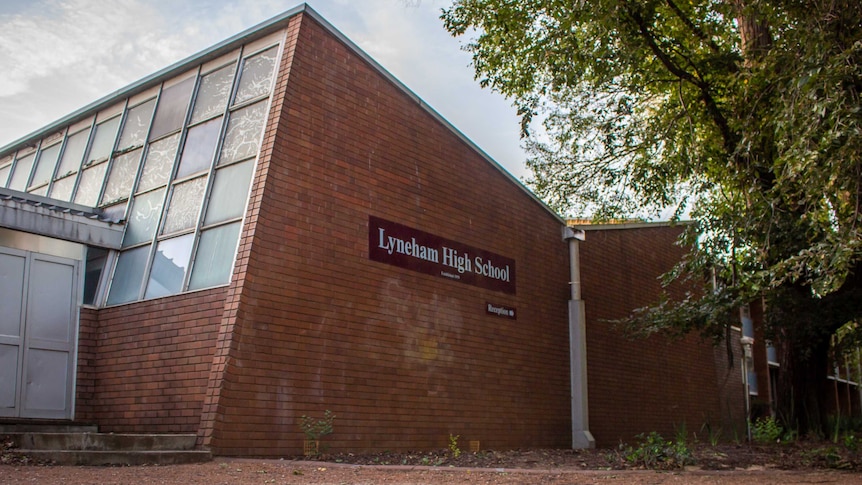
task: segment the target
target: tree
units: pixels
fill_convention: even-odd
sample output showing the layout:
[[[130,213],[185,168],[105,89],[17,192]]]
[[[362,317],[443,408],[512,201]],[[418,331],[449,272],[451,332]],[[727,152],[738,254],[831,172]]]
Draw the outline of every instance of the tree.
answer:
[[[631,320],[647,330],[692,331],[722,338],[738,306],[763,297],[767,304],[767,332],[783,345],[778,417],[802,433],[824,433],[826,417],[824,402],[830,338],[841,326],[862,317],[862,240],[860,236],[862,183],[862,12],[856,0],[458,0],[441,14],[446,28],[455,36],[467,35],[478,82],[511,98],[521,116],[535,192],[560,212],[606,218],[657,213],[670,206],[678,217],[687,209],[695,222],[684,237],[692,251],[672,277],[700,279],[716,274],[716,290],[643,310]]]

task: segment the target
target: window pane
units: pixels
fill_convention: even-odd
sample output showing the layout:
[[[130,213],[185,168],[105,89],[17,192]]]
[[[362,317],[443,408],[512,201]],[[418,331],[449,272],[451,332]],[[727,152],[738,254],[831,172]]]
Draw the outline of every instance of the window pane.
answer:
[[[271,88],[271,81],[273,68],[276,62],[277,46],[247,59],[243,65],[241,76],[234,104],[238,104],[256,97],[268,94]]]
[[[267,103],[263,101],[239,110],[231,114],[220,158],[219,165],[256,156],[259,149],[262,128],[265,120]]]
[[[195,77],[191,77],[162,91],[150,135],[151,140],[155,139],[174,131],[179,130],[184,122],[191,93],[194,86]]]
[[[235,65],[231,65],[211,73],[202,78],[195,104],[192,116],[192,124],[219,114],[223,112],[232,87],[233,82]]]
[[[194,233],[179,237],[160,241],[158,245],[146,291],[145,298],[154,298],[179,293],[182,289],[183,281],[188,264],[194,238]]]
[[[250,160],[220,169],[216,171],[212,192],[209,201],[205,221],[206,225],[242,216],[248,196],[253,164],[254,160]]]
[[[83,303],[92,305],[95,301],[96,294],[98,287],[107,258],[108,251],[104,249],[92,247],[88,247],[84,281],[84,288]]]
[[[35,152],[22,158],[18,159],[16,164],[15,164],[11,179],[7,188],[20,191],[25,191],[27,184],[35,158]]]
[[[103,208],[102,213],[104,217],[111,221],[120,221],[125,219],[125,214],[126,210],[127,202],[122,203]]]
[[[132,245],[152,239],[156,229],[161,214],[164,195],[164,188],[136,197],[129,216],[129,220],[124,237],[123,246],[127,246]]]
[[[176,176],[178,179],[188,175],[209,169],[218,139],[221,126],[222,117],[220,117],[189,129]]]
[[[168,183],[176,154],[180,134],[176,134],[153,143],[150,146],[147,154],[138,188],[138,191],[145,191]]]
[[[138,149],[122,155],[114,159],[112,165],[102,200],[102,204],[110,203],[119,200],[128,198],[130,196],[135,177],[136,177],[140,158],[142,150]]]
[[[46,184],[34,189],[33,188],[29,189],[28,190],[29,193],[33,195],[42,196],[47,196],[48,189],[48,185]]]
[[[116,117],[97,125],[92,145],[87,159],[87,163],[91,163],[95,161],[100,161],[109,158],[113,149],[120,121],[120,116]]]
[[[150,100],[133,108],[128,111],[126,120],[123,127],[123,131],[118,146],[117,150],[124,150],[133,147],[143,146],[144,144],[155,104],[155,99]]]
[[[66,144],[57,174],[57,178],[76,172],[79,170],[83,156],[88,140],[90,130],[86,129],[67,137]]]
[[[80,181],[75,195],[74,202],[86,206],[95,207],[98,202],[99,196],[102,188],[106,170],[108,165],[107,163],[102,163],[93,166],[82,171]]]
[[[55,181],[53,185],[49,196],[54,199],[65,201],[70,201],[77,177],[78,175],[74,174],[65,178]]]
[[[241,222],[237,222],[202,232],[189,285],[190,290],[215,286],[229,283],[234,263],[239,232],[241,226]]]
[[[0,187],[6,187],[6,183],[8,176],[11,171],[11,164],[3,167],[0,167]]]
[[[166,234],[194,227],[197,222],[201,204],[206,186],[207,177],[203,176],[174,186],[166,216],[166,221],[163,229],[162,234]]]
[[[53,174],[54,168],[55,168],[60,150],[61,144],[58,143],[41,151],[38,160],[33,178],[30,185],[33,186],[40,186],[49,182]]]
[[[107,301],[108,305],[123,303],[139,299],[138,298],[148,257],[150,245],[122,252],[119,257]]]

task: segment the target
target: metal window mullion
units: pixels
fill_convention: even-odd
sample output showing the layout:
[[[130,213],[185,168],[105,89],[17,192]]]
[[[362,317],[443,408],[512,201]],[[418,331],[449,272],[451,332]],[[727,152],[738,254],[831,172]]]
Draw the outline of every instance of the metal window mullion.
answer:
[[[94,114],[88,135],[87,143],[82,154],[82,158],[79,164],[77,172],[75,174],[76,179],[72,189],[69,201],[73,202],[77,193],[80,183],[82,173],[85,168],[85,161],[86,161],[93,144],[95,136],[97,124],[97,114]]]
[[[245,46],[241,46],[239,53],[230,93],[222,113],[222,124],[209,169],[207,184],[201,204],[194,232],[194,239],[186,273],[182,285],[182,291],[187,291],[196,258],[202,232],[203,222],[209,203],[218,162],[220,158],[230,120],[230,115],[232,111],[232,103],[237,93],[245,60],[243,53]]]
[[[128,106],[129,100],[127,97],[124,101],[123,110],[120,115],[120,122],[108,157],[107,164],[104,175],[95,206],[98,207],[104,203],[103,199],[106,188],[114,162],[114,157],[127,120],[128,114]]]
[[[60,162],[65,151],[69,130],[69,126],[66,126],[63,131],[64,131],[63,135],[59,143],[60,144],[60,148],[58,152],[57,157],[54,168],[49,178],[47,191],[46,192],[46,196],[49,197],[52,189],[57,172],[59,170]]]

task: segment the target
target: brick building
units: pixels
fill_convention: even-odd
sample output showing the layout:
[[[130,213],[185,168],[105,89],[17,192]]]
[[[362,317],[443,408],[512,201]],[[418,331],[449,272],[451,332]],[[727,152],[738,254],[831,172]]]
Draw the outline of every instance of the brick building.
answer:
[[[707,421],[733,427],[744,423],[741,373],[722,364],[725,355],[694,338],[680,342],[627,342],[606,322],[658,297],[657,277],[678,261],[677,229],[663,225],[574,230],[448,123],[307,6],[301,6],[144,79],[0,149],[0,307],[0,418],[16,420],[53,419],[91,422],[110,432],[198,433],[199,444],[219,454],[281,456],[301,451],[300,415],[336,414],[335,431],[327,440],[332,450],[426,449],[444,446],[450,433],[481,442],[483,448],[592,446],[611,445],[645,431],[670,432],[682,423],[694,430]]]

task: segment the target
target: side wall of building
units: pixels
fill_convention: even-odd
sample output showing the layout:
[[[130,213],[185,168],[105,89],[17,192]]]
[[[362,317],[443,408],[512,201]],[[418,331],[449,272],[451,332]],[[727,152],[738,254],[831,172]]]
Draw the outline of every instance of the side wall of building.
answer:
[[[303,437],[298,425],[301,415],[320,417],[329,409],[336,415],[333,434],[325,439],[329,450],[429,449],[445,446],[450,433],[492,448],[570,445],[569,366],[567,318],[567,252],[560,221],[395,85],[308,16],[292,27],[273,101],[280,119],[268,128],[247,220],[252,221],[241,241],[243,284],[236,298],[235,326],[225,343],[223,383],[205,411],[211,431],[204,440],[216,453],[234,455],[280,455],[300,453]],[[516,261],[517,294],[512,295],[369,260],[369,215],[510,258]],[[486,313],[488,302],[517,309],[515,321]]]
[[[84,308],[81,312],[79,340],[76,420],[98,423],[102,432],[195,433],[200,423],[201,409],[214,351],[217,327],[223,316],[225,287],[206,290],[97,310]]]
[[[656,303],[663,290],[659,277],[679,262],[685,251],[674,243],[681,229],[667,226],[655,226],[626,229],[588,230],[580,253],[582,286],[586,317],[590,428],[599,446],[614,446],[621,441],[631,442],[636,434],[656,431],[670,438],[681,429],[702,434],[710,428],[732,438],[735,426],[744,425],[744,399],[740,368],[739,333],[732,339],[734,350],[734,366],[729,368],[725,348],[715,348],[694,334],[675,341],[658,335],[638,340],[627,339],[611,321],[627,317],[632,310]],[[673,286],[667,289],[672,296],[681,297],[685,288]]]

